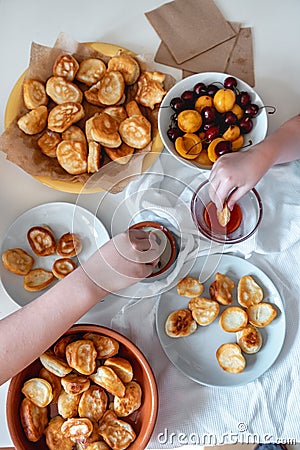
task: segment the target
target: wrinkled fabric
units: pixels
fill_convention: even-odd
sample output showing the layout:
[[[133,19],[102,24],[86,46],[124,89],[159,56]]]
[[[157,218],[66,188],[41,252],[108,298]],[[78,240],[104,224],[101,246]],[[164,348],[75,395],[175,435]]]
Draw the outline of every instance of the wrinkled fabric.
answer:
[[[110,326],[130,338],[145,354],[155,374],[159,392],[159,414],[154,432],[147,448],[152,449],[166,449],[188,444],[217,445],[240,442],[253,443],[259,442],[263,443],[278,442],[289,439],[300,442],[300,376],[299,296],[300,285],[300,167],[298,162],[273,167],[256,186],[263,203],[263,219],[255,235],[243,243],[227,246],[213,244],[199,236],[190,215],[189,203],[193,191],[210,173],[178,166],[171,178],[163,176],[165,164],[172,164],[172,157],[163,153],[160,158],[143,177],[132,182],[127,188],[128,207],[134,213],[135,221],[160,218],[173,232],[182,247],[174,270],[164,279],[150,283],[141,282],[132,287],[121,296],[111,296],[87,314],[82,320]],[[204,386],[189,379],[173,366],[163,351],[158,338],[155,325],[156,308],[162,291],[175,282],[184,264],[188,259],[192,262],[199,255],[227,252],[246,259],[260,269],[272,280],[280,294],[285,309],[287,329],[283,347],[275,363],[259,378],[244,386],[225,388]]]

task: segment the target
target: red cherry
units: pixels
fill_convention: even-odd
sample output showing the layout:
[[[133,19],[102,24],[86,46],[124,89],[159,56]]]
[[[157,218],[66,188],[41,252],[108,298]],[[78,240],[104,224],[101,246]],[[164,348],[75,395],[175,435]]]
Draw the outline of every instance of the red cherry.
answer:
[[[237,82],[236,78],[235,78],[231,76],[227,77],[224,81],[224,87],[228,89],[232,89],[237,86]]]
[[[232,152],[232,145],[231,141],[221,141],[219,142],[218,142],[214,150],[216,155],[219,157],[225,154]]]
[[[194,92],[190,90],[187,90],[182,93],[181,97],[185,102],[192,103],[194,100]]]
[[[259,111],[259,109],[258,105],[254,104],[250,104],[245,108],[244,113],[245,115],[251,117],[251,118],[256,117]]]
[[[183,132],[177,127],[171,127],[167,130],[167,134],[171,142],[175,142],[177,138],[183,135]]]
[[[244,109],[245,106],[251,103],[251,98],[250,94],[246,91],[242,91],[237,95],[237,99],[236,100],[238,105],[239,105]]]
[[[202,110],[201,113],[203,120],[206,123],[211,123],[217,120],[217,113],[215,108],[209,106],[205,106]]]
[[[220,127],[217,125],[213,125],[205,131],[205,137],[210,141],[211,141],[219,136],[220,132]]]
[[[253,127],[253,123],[250,117],[245,117],[240,120],[239,125],[241,134],[245,134],[249,133],[252,129]]]
[[[237,123],[238,120],[236,115],[231,111],[226,111],[228,112],[224,113],[223,119],[225,124],[229,125],[233,125]]]
[[[211,84],[207,86],[207,95],[212,96],[210,97],[214,97],[214,96],[219,89],[216,85],[212,84]]]
[[[198,82],[193,88],[194,93],[198,96],[205,95],[207,93],[207,89],[206,85],[202,82]]]
[[[172,99],[170,103],[171,108],[175,111],[178,112],[182,111],[184,107],[184,103],[183,99],[179,97],[176,97]]]

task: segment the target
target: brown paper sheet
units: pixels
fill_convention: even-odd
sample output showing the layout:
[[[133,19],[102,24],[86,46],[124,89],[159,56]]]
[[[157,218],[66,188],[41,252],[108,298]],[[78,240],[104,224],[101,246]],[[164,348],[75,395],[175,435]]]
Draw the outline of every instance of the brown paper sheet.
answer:
[[[169,50],[176,62],[180,64],[235,36],[235,32],[212,0],[178,0],[167,3],[156,9],[145,14],[149,21]]]
[[[235,45],[225,70],[227,74],[228,73],[241,79],[253,87],[255,86],[254,64],[253,55],[252,30],[249,26],[245,28],[241,28]]]
[[[183,70],[196,73],[205,72],[225,72],[229,58],[235,45],[236,39],[240,29],[240,23],[230,23],[236,34],[235,36],[227,41],[220,44],[207,51],[200,54],[186,61],[181,64],[177,64],[166,44],[162,41],[154,58],[156,62]]]
[[[118,192],[123,189],[130,180],[130,176],[141,174],[143,159],[151,150],[152,142],[144,149],[135,151],[135,156],[125,167],[113,162],[105,156],[101,167],[97,174],[90,174],[72,175],[67,173],[59,164],[56,158],[50,158],[41,153],[37,141],[41,134],[30,136],[23,133],[17,125],[18,118],[28,111],[24,105],[21,94],[20,100],[17,106],[16,117],[0,137],[0,149],[7,155],[7,159],[20,167],[29,174],[33,176],[44,176],[51,179],[71,183],[87,183],[94,188],[98,186],[112,192]],[[46,47],[35,43],[32,44],[30,62],[26,77],[34,77],[42,81],[46,81],[48,77],[52,75],[53,64],[58,55],[64,53],[72,53],[78,61],[88,57],[98,57],[108,62],[109,57],[100,53],[87,44],[78,43],[62,33],[57,40],[53,48]],[[153,112],[148,108],[140,108],[152,125],[152,136],[157,135],[157,107]],[[75,124],[84,129],[85,120],[92,116],[95,112],[99,112],[101,108],[84,101],[85,119]],[[164,86],[169,89],[176,81],[167,74]],[[127,100],[133,98],[137,86],[133,85],[128,91]],[[146,61],[140,56],[136,56],[143,70],[148,66]],[[121,176],[126,172],[125,180]],[[105,181],[102,182],[102,176]]]
[[[223,72],[236,77],[242,80],[247,83],[252,87],[256,86],[255,85],[254,65],[253,60],[252,32],[251,28],[241,28],[237,38],[236,43],[229,58],[228,62]],[[182,73],[182,77],[185,78],[198,72],[191,71],[183,69]]]

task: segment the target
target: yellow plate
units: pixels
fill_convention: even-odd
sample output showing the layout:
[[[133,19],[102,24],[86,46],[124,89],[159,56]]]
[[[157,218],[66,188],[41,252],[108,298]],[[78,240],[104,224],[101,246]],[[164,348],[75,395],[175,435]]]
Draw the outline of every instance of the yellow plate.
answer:
[[[83,183],[72,183],[63,181],[55,180],[45,176],[34,176],[34,178],[47,186],[60,191],[71,193],[91,193],[100,192],[105,190],[99,187],[82,191],[83,187]],[[22,86],[26,71],[25,71],[17,81],[12,90],[7,103],[5,112],[4,123],[5,129],[9,126],[15,118],[17,114],[17,108],[22,90]],[[156,160],[164,147],[158,132],[154,139],[151,150],[144,158],[142,166],[142,172],[145,172]],[[119,46],[113,44],[98,42],[93,43],[89,43],[93,48],[107,56],[112,57],[117,53],[119,49],[125,49]]]

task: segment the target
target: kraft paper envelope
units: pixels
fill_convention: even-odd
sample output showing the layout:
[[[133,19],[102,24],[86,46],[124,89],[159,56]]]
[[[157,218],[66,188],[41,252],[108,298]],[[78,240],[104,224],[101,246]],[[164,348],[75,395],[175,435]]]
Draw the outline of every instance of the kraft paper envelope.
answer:
[[[212,0],[178,0],[167,3],[152,11],[145,13],[147,18],[162,40],[166,45],[177,63],[180,64],[235,36],[235,32],[223,16]]]
[[[188,71],[197,73],[200,72],[209,72],[213,71],[220,72],[225,72],[225,70],[234,47],[240,27],[240,24],[234,23],[230,23],[236,34],[234,37],[190,59],[180,64],[176,63],[176,62],[168,48],[164,42],[161,43],[155,56],[154,60],[159,63],[169,66]]]

